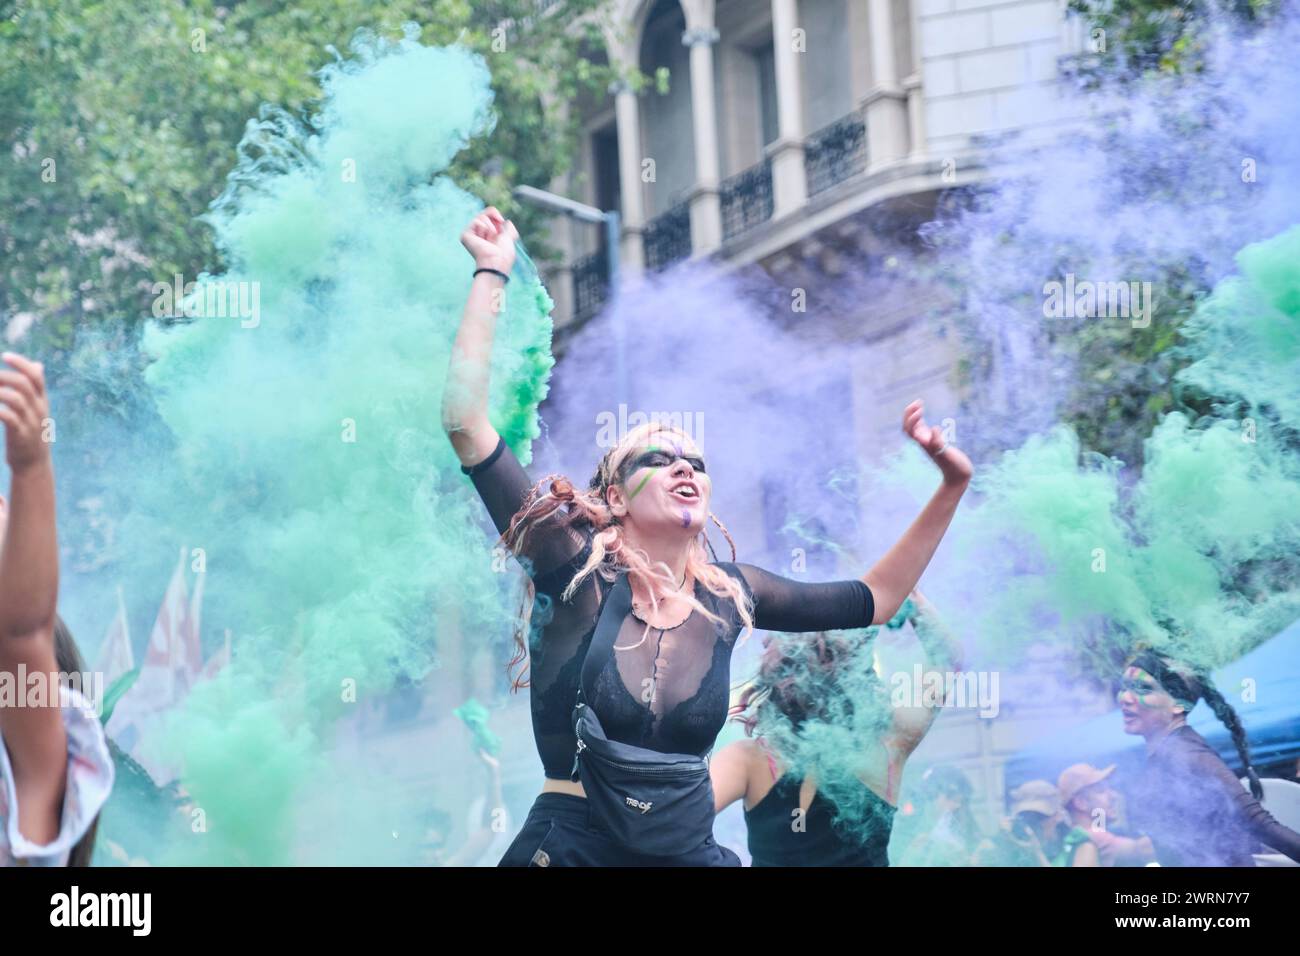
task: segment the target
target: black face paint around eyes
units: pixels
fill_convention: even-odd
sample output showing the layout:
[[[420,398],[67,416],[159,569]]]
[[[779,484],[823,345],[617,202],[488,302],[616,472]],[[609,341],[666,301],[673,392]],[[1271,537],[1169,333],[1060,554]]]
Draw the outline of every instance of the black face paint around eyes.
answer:
[[[624,481],[631,475],[644,468],[664,468],[670,466],[680,459],[688,462],[694,470],[703,473],[707,473],[703,459],[696,456],[674,456],[662,451],[655,450],[644,453],[629,463],[623,476]]]
[[[631,461],[625,470],[625,477],[631,475],[644,468],[657,468],[666,467],[673,459],[661,452],[649,452],[641,455]]]

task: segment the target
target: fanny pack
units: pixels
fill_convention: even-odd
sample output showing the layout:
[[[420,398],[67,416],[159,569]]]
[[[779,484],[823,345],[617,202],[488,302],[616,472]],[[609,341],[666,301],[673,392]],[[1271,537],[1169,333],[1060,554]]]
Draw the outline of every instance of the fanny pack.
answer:
[[[713,834],[714,801],[707,761],[700,756],[659,752],[607,739],[597,715],[583,702],[581,689],[572,717],[578,745],[571,780],[581,780],[591,811],[617,842],[639,853],[657,856],[670,856],[692,851]]]

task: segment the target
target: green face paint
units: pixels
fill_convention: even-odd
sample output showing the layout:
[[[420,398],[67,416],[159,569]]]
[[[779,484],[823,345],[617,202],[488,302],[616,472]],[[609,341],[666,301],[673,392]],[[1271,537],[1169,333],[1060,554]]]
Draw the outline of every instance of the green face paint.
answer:
[[[1164,692],[1153,678],[1145,672],[1135,668],[1129,668],[1121,682],[1121,687],[1116,698],[1122,696],[1125,692],[1132,693],[1142,707],[1150,709],[1154,706],[1152,699],[1153,695]]]
[[[652,477],[664,468],[669,467],[679,459],[683,459],[690,463],[693,469],[699,473],[706,473],[705,464],[701,457],[684,455],[682,446],[674,441],[672,451],[675,457],[666,465],[655,466],[642,464],[646,459],[653,457],[657,454],[668,455],[669,450],[658,446],[650,446],[633,460],[627,468],[628,477],[645,468],[649,469],[647,474],[630,494],[629,499],[634,498]]]
[[[646,484],[660,469],[654,468],[649,470],[645,476],[640,482],[635,489],[630,492],[629,497],[629,501],[635,497],[643,489]],[[658,451],[662,450],[656,446],[650,446],[647,450],[649,452]]]

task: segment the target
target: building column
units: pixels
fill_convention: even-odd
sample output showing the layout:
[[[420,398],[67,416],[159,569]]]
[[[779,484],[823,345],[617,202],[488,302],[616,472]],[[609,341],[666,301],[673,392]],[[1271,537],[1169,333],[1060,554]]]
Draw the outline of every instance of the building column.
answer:
[[[620,270],[637,274],[645,269],[643,235],[645,223],[645,209],[641,169],[642,157],[639,108],[637,97],[628,84],[621,81],[610,86],[615,98],[616,125],[619,155],[619,170],[621,199],[622,239],[620,254]]]
[[[909,147],[908,158],[912,160],[921,160],[927,151],[927,141],[924,124],[924,100],[921,74],[917,72],[904,79],[903,86],[906,91],[909,135]]]
[[[554,304],[552,314],[557,328],[572,320],[574,306],[573,273],[572,265],[580,255],[578,237],[575,232],[573,220],[567,216],[548,216],[551,243],[562,251],[560,263],[549,270],[543,278]],[[540,97],[548,116],[554,111],[566,123],[570,116],[569,104],[558,99],[551,90],[542,90]],[[572,173],[567,171],[552,178],[548,185],[549,191],[564,196],[572,196],[575,183]],[[580,140],[585,139],[586,133],[579,133]]]
[[[917,0],[908,0],[909,33],[911,41],[911,65],[909,75],[902,77],[902,85],[908,97],[909,139],[909,159],[913,161],[921,161],[927,152],[928,141],[925,129],[925,115],[922,64],[920,41],[921,32],[917,14]]]
[[[858,0],[849,0],[846,4],[846,18],[844,29],[849,38],[850,78],[852,102],[860,105],[865,99],[872,85],[870,44],[871,40],[867,4]]]
[[[720,171],[714,74],[713,46],[720,38],[719,32],[714,27],[694,27],[683,32],[682,43],[689,48],[695,167],[695,184],[689,198],[693,255],[706,254],[718,248],[722,242],[722,223],[719,191]]]
[[[778,113],[778,139],[766,148],[772,164],[774,220],[802,208],[807,199],[807,184],[804,159],[804,135],[802,75],[800,58],[803,54],[795,50],[794,31],[798,25],[797,0],[772,0],[773,37]]]
[[[890,0],[867,0],[871,47],[872,85],[863,103],[868,149],[868,166],[869,172],[906,158],[909,152],[909,124],[907,95],[900,83],[894,51],[894,27]]]

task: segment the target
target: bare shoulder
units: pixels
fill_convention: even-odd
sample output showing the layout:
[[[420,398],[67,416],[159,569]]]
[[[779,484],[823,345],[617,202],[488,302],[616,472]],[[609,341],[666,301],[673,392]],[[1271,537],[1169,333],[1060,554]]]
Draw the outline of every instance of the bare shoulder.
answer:
[[[747,765],[753,758],[753,754],[756,748],[756,742],[751,738],[741,738],[730,743],[721,748],[714,756],[714,761],[724,761],[734,764],[742,763]]]

